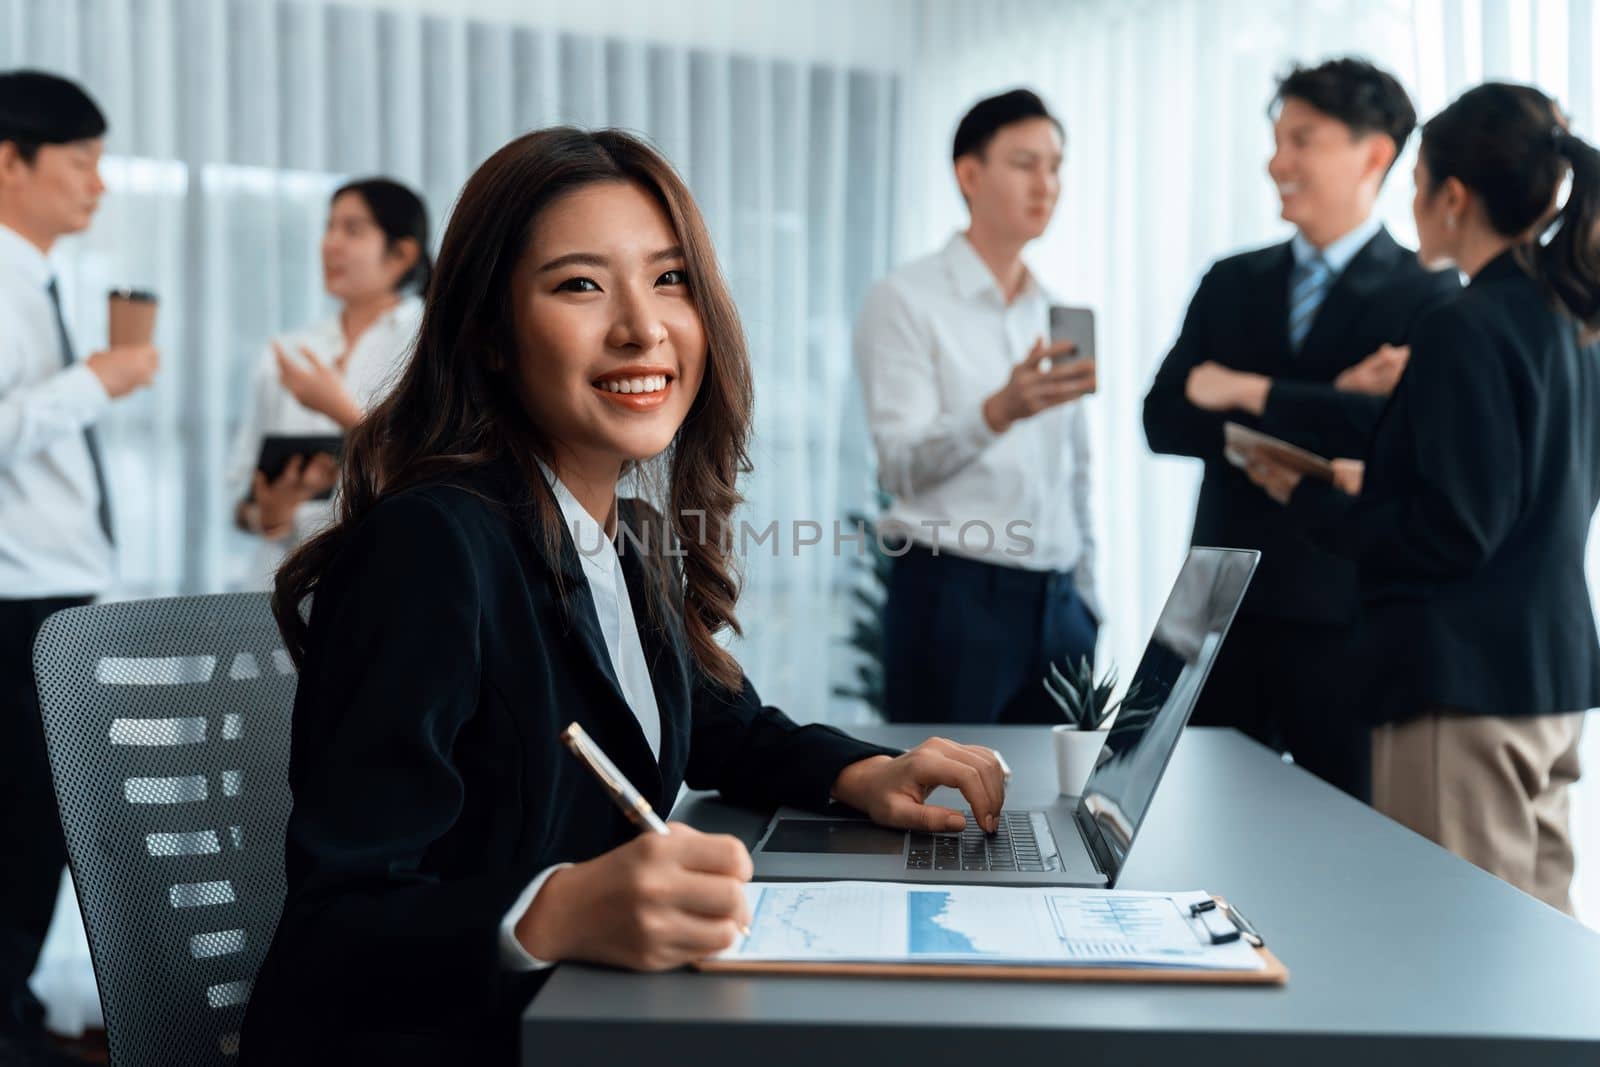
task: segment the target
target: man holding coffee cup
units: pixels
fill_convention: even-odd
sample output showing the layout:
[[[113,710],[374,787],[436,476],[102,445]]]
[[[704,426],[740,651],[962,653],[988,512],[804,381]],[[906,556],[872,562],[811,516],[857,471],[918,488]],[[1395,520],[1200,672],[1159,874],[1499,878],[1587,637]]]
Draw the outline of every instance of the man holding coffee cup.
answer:
[[[154,301],[113,296],[112,345],[79,361],[74,353],[49,252],[58,239],[88,228],[105,188],[98,171],[106,120],[91,98],[74,83],[40,71],[0,71],[0,814],[0,1040],[23,1044],[42,1040],[42,1007],[26,987],[51,919],[66,853],[55,806],[31,665],[32,643],[43,620],[61,608],[86,603],[109,588],[114,574],[114,537],[95,423],[115,401],[150,383],[159,361],[151,345]]]
[[[109,294],[108,322],[109,343],[112,350],[150,346],[153,340],[158,303],[154,294],[146,291],[129,289],[116,289]]]

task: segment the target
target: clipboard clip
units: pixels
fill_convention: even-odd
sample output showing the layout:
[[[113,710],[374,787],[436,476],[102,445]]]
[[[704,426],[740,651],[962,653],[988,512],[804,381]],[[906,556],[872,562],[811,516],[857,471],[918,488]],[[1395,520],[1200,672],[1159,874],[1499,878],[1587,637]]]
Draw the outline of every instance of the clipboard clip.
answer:
[[[1213,944],[1225,943],[1242,937],[1247,943],[1256,948],[1264,947],[1264,940],[1250,921],[1236,908],[1220,897],[1214,897],[1192,904],[1189,917],[1202,919],[1211,935]],[[1232,931],[1217,931],[1207,918],[1208,914],[1218,912],[1234,927]]]

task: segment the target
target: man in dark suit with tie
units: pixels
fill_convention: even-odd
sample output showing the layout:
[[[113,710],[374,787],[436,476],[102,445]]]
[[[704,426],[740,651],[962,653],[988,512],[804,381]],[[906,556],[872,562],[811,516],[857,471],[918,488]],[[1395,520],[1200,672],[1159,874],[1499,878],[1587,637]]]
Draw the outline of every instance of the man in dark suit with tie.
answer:
[[[1280,198],[1282,217],[1298,231],[1290,241],[1220,260],[1206,273],[1189,307],[1179,338],[1158,372],[1144,403],[1144,426],[1152,451],[1199,458],[1206,464],[1193,533],[1193,543],[1262,550],[1261,566],[1191,720],[1194,724],[1236,727],[1362,800],[1370,794],[1369,730],[1358,715],[1329,696],[1339,672],[1338,657],[1358,608],[1354,566],[1318,548],[1224,457],[1224,422],[1236,421],[1327,456],[1364,456],[1381,412],[1405,366],[1409,333],[1423,307],[1460,284],[1452,273],[1430,274],[1388,234],[1372,212],[1382,183],[1415,126],[1415,110],[1396,79],[1362,60],[1341,59],[1288,73],[1272,102],[1276,148],[1268,167]]]

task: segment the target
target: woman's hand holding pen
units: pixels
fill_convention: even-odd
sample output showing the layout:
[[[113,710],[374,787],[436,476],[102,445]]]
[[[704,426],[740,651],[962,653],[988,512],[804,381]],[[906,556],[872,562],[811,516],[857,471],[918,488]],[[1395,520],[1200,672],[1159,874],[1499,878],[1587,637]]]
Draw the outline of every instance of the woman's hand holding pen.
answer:
[[[679,823],[669,823],[669,834],[643,833],[631,841],[589,861],[556,871],[544,884],[515,929],[518,940],[536,958],[549,961],[579,960],[643,971],[669,970],[711,956],[729,947],[752,920],[742,887],[752,877],[752,862],[744,845],[733,836],[705,834]]]
[[[951,833],[963,829],[965,816],[952,809],[926,803],[927,796],[938,786],[957,788],[966,799],[979,825],[988,832],[996,831],[1005,796],[1005,766],[991,748],[958,744],[935,736],[897,757],[875,756],[849,765],[838,775],[832,790],[833,798],[866,814],[876,822],[887,827]]]

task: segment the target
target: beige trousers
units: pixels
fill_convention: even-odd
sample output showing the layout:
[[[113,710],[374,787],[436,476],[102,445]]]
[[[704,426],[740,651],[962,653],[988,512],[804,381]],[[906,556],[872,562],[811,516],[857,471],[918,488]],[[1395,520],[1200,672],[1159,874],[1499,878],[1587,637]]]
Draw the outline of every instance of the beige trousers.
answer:
[[[1516,719],[1456,714],[1447,709],[1436,709],[1416,720],[1379,727],[1373,734],[1373,807],[1496,876],[1571,915],[1570,889],[1575,857],[1569,831],[1569,786],[1579,778],[1578,745],[1584,718],[1582,712]]]

